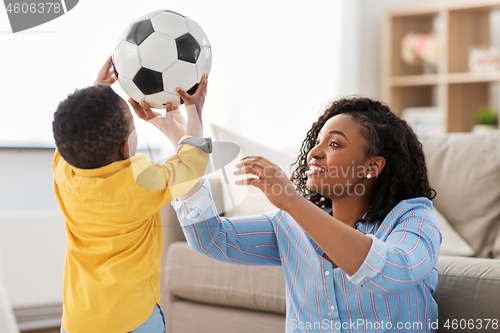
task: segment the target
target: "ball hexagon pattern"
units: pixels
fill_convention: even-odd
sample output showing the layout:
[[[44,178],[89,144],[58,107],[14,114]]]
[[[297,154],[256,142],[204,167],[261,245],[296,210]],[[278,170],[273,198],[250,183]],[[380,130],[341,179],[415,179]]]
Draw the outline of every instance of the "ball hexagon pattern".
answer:
[[[181,87],[190,94],[194,93],[203,74],[211,72],[212,56],[211,46],[207,37],[200,25],[191,19],[173,11],[165,10],[157,10],[140,17],[129,25],[121,35],[113,55],[113,65],[120,85],[127,95],[137,101],[146,101],[152,108],[165,108],[168,101],[175,107],[184,102],[175,91],[175,87]]]

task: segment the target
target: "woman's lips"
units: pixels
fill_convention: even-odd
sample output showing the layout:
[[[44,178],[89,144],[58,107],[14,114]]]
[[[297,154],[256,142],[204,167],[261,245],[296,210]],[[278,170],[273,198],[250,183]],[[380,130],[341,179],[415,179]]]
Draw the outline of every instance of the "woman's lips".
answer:
[[[320,166],[314,165],[310,165],[307,174],[310,175],[314,175],[324,173],[326,173],[326,168]]]

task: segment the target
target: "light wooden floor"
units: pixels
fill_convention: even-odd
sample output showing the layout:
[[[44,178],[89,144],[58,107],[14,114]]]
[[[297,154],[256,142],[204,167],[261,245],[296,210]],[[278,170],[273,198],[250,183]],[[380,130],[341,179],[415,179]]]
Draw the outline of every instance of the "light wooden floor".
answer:
[[[60,332],[60,328],[58,327],[54,328],[49,328],[45,329],[37,330],[21,331],[21,333],[58,333]]]

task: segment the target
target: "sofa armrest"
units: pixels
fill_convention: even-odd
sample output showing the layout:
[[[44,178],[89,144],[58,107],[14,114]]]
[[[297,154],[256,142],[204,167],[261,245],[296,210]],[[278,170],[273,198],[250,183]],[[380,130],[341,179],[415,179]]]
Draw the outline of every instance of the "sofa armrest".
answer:
[[[438,304],[439,316],[439,332],[476,332],[500,332],[499,324],[496,330],[490,321],[488,329],[484,328],[488,319],[500,321],[500,260],[447,256],[439,256],[437,264],[438,270],[438,285],[433,296]],[[470,319],[474,320],[474,329],[452,329],[444,327],[447,322],[451,326],[453,319],[460,326],[460,319],[464,324],[463,318],[467,323]],[[483,328],[479,329],[479,320],[482,319]]]

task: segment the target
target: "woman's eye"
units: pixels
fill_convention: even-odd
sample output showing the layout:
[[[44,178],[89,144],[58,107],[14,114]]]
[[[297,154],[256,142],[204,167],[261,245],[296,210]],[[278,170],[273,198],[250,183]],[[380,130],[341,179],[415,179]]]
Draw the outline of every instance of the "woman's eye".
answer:
[[[341,146],[337,143],[333,141],[330,143],[330,146],[339,146],[339,147]],[[315,141],[314,147],[315,146],[316,146],[321,143],[319,141]]]

